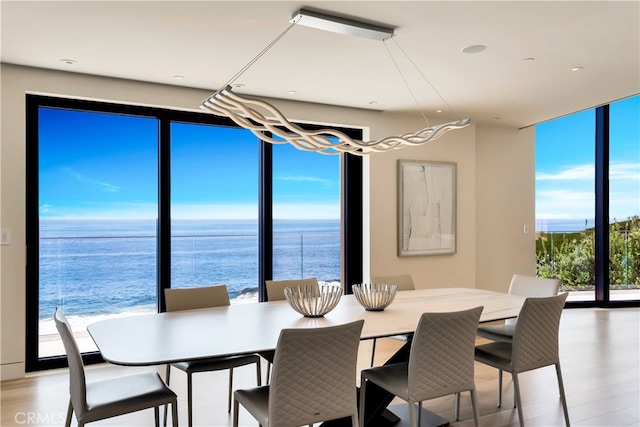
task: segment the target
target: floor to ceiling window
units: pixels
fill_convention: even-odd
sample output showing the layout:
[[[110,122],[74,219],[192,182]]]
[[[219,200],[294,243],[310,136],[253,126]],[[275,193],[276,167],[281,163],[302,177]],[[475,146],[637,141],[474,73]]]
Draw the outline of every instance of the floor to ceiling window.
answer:
[[[257,301],[258,289],[258,237],[257,230],[258,194],[258,140],[249,130],[198,124],[173,122],[171,129],[171,287],[176,288],[226,284],[232,301]]]
[[[570,291],[569,302],[593,302],[607,304],[613,301],[640,300],[640,284],[637,272],[640,259],[640,223],[640,116],[639,111],[640,95],[610,104],[564,117],[536,126],[536,234],[537,274],[543,277],[554,277],[562,280],[561,290]]]
[[[609,284],[611,300],[640,299],[640,96],[637,96],[610,104],[609,165],[609,219],[611,223],[609,234],[609,251],[610,257]]]
[[[84,349],[96,349],[86,334],[87,322],[102,317],[155,310],[156,290],[156,236],[155,219],[157,211],[157,158],[158,124],[156,119],[43,107],[39,109],[38,177],[39,197],[39,303],[38,316],[40,328],[38,354],[41,358],[65,354],[52,319],[56,306],[62,306]]]
[[[348,293],[351,284],[361,280],[362,261],[361,238],[361,158],[354,156],[329,156],[297,151],[286,145],[273,149],[249,132],[213,115],[27,95],[27,326],[26,365],[27,371],[62,366],[64,351],[52,321],[55,306],[63,306],[83,352],[96,351],[85,326],[102,318],[142,314],[162,310],[164,288],[227,284],[233,303],[261,301],[265,279],[315,276],[324,281],[342,281]],[[361,131],[340,129],[357,138]],[[90,354],[86,361],[99,360],[98,354]]]
[[[273,279],[282,280],[309,277],[315,277],[322,283],[340,283],[340,156],[330,155],[321,155],[311,152],[298,150],[287,143],[273,146]]]

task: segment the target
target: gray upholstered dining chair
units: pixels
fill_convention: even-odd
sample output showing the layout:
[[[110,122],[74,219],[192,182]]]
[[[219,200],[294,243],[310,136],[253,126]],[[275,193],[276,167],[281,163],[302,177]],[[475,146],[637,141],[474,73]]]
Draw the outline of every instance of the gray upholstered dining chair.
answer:
[[[560,287],[561,281],[557,279],[544,278],[515,274],[511,278],[508,294],[529,297],[547,297],[557,295]],[[478,329],[478,336],[494,341],[512,342],[514,329],[517,322],[517,318],[505,319],[504,324],[496,325],[481,325]],[[500,369],[498,372],[498,407],[501,407],[503,384],[503,373]],[[458,419],[458,412],[456,408],[456,419]]]
[[[314,277],[307,278],[284,280],[266,280],[265,284],[267,296],[267,301],[280,301],[286,299],[284,289],[291,286],[312,286],[319,287],[318,279]],[[273,363],[273,360],[275,353],[274,349],[265,351],[258,352],[259,355],[264,358],[267,362],[266,383],[269,384],[271,372],[271,367]]]
[[[415,290],[415,286],[411,274],[405,273],[406,274],[389,275],[385,276],[371,275],[370,278],[371,283],[382,284],[395,284],[397,287],[397,291]],[[370,366],[374,366],[375,350],[376,350],[377,338],[372,338],[372,344]],[[406,341],[409,335],[396,335],[388,337],[389,338]]]
[[[405,273],[406,274],[389,275],[385,276],[375,275],[371,275],[370,278],[371,283],[384,284],[395,284],[397,287],[397,291],[411,290],[415,290],[415,285],[413,280],[411,274]]]
[[[266,280],[265,284],[267,296],[267,301],[274,301],[285,300],[284,288],[291,286],[313,286],[318,287],[319,285],[317,278],[313,277],[308,278],[297,279],[287,280]]]
[[[524,421],[518,374],[551,365],[555,366],[560,396],[565,418],[566,426],[570,425],[569,417],[561,372],[559,354],[559,325],[562,312],[567,296],[567,292],[556,296],[537,298],[527,298],[519,314],[511,342],[497,341],[477,346],[475,352],[475,360],[501,370],[511,372],[514,386],[514,407],[517,407],[520,426],[524,427]]]
[[[413,337],[408,362],[385,365],[366,369],[361,372],[360,403],[360,426],[364,426],[366,419],[366,393],[371,383],[408,402],[411,427],[419,426],[423,401],[465,391],[470,391],[475,426],[480,426],[474,378],[474,351],[477,327],[483,307],[476,307],[465,311],[441,313],[424,313],[421,317]]]
[[[511,280],[508,292],[509,294],[527,297],[545,297],[557,295],[561,283],[559,279],[553,279],[514,274]],[[505,319],[505,324],[481,326],[478,329],[478,336],[495,341],[505,341],[510,342],[512,339],[513,331],[518,318]]]
[[[192,374],[200,372],[208,372],[229,369],[228,400],[228,412],[231,412],[231,402],[233,386],[233,368],[256,363],[257,384],[261,386],[261,360],[258,354],[248,354],[236,356],[219,357],[179,362],[167,365],[166,370],[166,384],[170,384],[171,367],[184,371],[187,375],[188,426],[192,426],[193,399],[192,392]],[[226,285],[217,285],[205,287],[165,289],[166,312],[194,309],[218,307],[231,305]]]
[[[360,320],[350,323],[328,327],[283,329],[280,334],[275,353],[272,379],[270,385],[247,390],[235,390],[234,396],[233,427],[239,427],[239,406],[242,405],[263,427],[283,427],[309,425],[318,422],[350,417],[353,427],[358,427],[357,389],[356,384],[358,345],[364,321]]]
[[[54,318],[57,329],[61,337],[68,359],[70,379],[70,400],[65,425],[69,427],[74,413],[79,427],[88,423],[138,411],[153,408],[155,413],[155,425],[159,426],[159,407],[165,405],[171,405],[173,426],[177,427],[177,396],[162,380],[157,373],[153,372],[125,376],[96,381],[87,381],[81,355],[69,324],[61,308],[56,308]]]

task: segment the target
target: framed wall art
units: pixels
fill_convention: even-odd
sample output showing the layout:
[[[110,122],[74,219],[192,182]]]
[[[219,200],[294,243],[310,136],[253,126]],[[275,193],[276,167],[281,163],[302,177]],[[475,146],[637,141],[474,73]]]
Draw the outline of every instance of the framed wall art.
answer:
[[[452,254],[456,252],[456,163],[413,160],[398,160],[398,256]]]

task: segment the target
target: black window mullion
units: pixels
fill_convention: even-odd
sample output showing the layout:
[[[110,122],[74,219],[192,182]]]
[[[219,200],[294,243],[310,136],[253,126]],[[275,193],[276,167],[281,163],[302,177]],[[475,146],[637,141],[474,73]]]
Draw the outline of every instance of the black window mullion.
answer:
[[[609,285],[609,187],[609,105],[596,108],[595,151],[595,236],[594,248],[595,256],[595,296],[597,304],[608,304],[610,299]]]
[[[39,120],[38,111],[40,106],[37,100],[32,95],[27,95],[26,106],[26,188],[26,241],[27,245],[26,256],[26,317],[25,368],[27,372],[37,369],[39,364],[39,341],[38,337],[39,327],[39,220],[38,210],[39,198],[39,141],[38,137],[39,131]]]
[[[167,117],[162,117],[159,122],[158,173],[158,207],[157,230],[156,238],[157,240],[157,309],[159,313],[165,311],[165,304],[164,289],[171,287],[171,169],[171,131],[171,120]]]
[[[363,210],[362,177],[362,157],[344,153],[342,165],[343,185],[343,225],[342,229],[343,237],[343,279],[344,293],[351,294],[353,284],[362,283],[363,275],[362,269],[363,259],[363,237],[362,216]]]
[[[258,220],[258,300],[262,302],[267,300],[265,281],[273,279],[273,212],[272,208],[273,204],[273,162],[272,164],[273,154],[272,145],[263,141],[259,141],[259,181]]]

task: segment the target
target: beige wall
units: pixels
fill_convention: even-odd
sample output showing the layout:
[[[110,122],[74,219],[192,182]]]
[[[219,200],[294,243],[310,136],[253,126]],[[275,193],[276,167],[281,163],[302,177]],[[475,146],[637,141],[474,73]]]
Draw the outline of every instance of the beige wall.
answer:
[[[529,235],[522,235],[521,225],[527,223],[533,227],[533,131],[503,130],[473,125],[462,130],[452,132],[426,146],[371,156],[365,160],[365,189],[370,193],[365,202],[365,248],[372,248],[365,255],[364,278],[368,277],[370,264],[372,274],[412,273],[419,287],[480,287],[505,291],[512,273],[531,273],[535,265],[532,231]],[[0,217],[1,227],[12,230],[12,245],[1,246],[0,295],[0,362],[2,380],[24,376],[25,295],[25,93],[40,93],[198,111],[196,106],[211,93],[207,91],[43,70],[1,64],[1,117],[0,186],[1,196]],[[397,258],[396,251],[397,208],[396,176],[396,159],[443,160],[457,163],[457,253],[452,255]],[[285,114],[296,119],[353,126],[368,127],[372,138],[414,130],[425,125],[421,118],[312,104],[273,101]]]
[[[506,292],[513,273],[535,275],[535,163],[534,128],[519,130],[488,128],[479,128],[476,135],[476,181],[475,194],[477,205],[475,222],[476,226],[476,240],[475,244],[476,262],[475,287],[497,291]],[[524,227],[528,228],[526,235]]]
[[[371,156],[370,160],[371,164],[369,206],[371,218],[370,249],[371,266],[370,271],[372,275],[389,275],[399,273],[411,273],[417,288],[460,287],[475,287],[475,222],[476,200],[475,193],[476,169],[475,158],[476,144],[475,140],[476,126],[472,125],[464,129],[451,132],[437,140],[420,147],[398,150],[380,155]],[[451,255],[397,257],[398,210],[397,205],[397,163],[399,159],[412,159],[455,162],[457,166],[457,227],[456,255]],[[380,129],[371,129],[373,139],[382,136],[382,132],[401,133],[403,129],[424,125],[419,122],[409,123],[401,117],[388,116],[383,131],[379,134]]]

